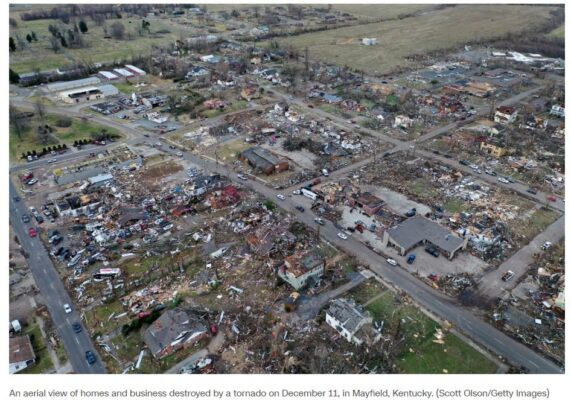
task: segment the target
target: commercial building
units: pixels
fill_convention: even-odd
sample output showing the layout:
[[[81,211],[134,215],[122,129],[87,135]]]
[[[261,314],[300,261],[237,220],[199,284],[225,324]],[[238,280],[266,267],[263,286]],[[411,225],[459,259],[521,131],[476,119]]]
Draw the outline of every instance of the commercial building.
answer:
[[[253,147],[241,153],[240,157],[243,161],[247,161],[253,168],[268,175],[278,172],[284,171],[289,169],[289,164],[287,160],[280,160],[270,152],[260,147]]]
[[[416,216],[407,219],[403,222],[395,227],[387,230],[383,233],[383,243],[387,246],[392,246],[396,248],[402,256],[415,247],[424,244],[430,244],[446,254],[451,260],[459,250],[466,248],[467,242],[467,238],[462,239],[456,236],[449,230],[437,223],[422,216]]]
[[[63,101],[67,103],[77,103],[95,100],[98,100],[104,98],[104,94],[99,88],[92,86],[85,87],[59,92],[58,97]]]

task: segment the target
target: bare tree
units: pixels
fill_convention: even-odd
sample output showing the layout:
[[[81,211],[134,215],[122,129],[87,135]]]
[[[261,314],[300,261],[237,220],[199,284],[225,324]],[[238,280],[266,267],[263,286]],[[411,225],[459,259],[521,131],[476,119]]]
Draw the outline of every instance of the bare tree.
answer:
[[[60,39],[54,36],[53,36],[49,38],[50,46],[54,53],[58,53],[61,48],[61,43]]]
[[[114,38],[119,40],[124,38],[125,32],[125,26],[120,22],[115,22],[110,26],[111,32],[111,36]]]
[[[10,125],[15,135],[21,140],[23,134],[26,129],[26,124],[24,120],[20,116],[19,110],[10,102],[9,105],[9,114],[10,118],[9,119]]]
[[[34,105],[34,108],[38,118],[38,120],[43,126],[45,123],[46,113],[44,104],[40,101],[36,101]]]

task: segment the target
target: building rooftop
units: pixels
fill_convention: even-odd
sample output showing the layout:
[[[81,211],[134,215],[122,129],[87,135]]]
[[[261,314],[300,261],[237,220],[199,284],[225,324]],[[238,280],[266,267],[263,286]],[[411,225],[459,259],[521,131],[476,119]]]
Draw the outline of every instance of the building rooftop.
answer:
[[[371,318],[370,313],[367,311],[353,300],[341,298],[342,299],[335,299],[330,302],[330,306],[326,313],[342,323],[341,324],[345,329],[353,334],[360,328],[364,319]]]
[[[9,360],[10,364],[23,362],[35,359],[35,355],[30,339],[28,335],[24,336],[19,336],[11,337],[9,345],[10,349],[9,356]]]
[[[424,240],[428,241],[443,250],[451,252],[459,248],[463,243],[463,239],[453,235],[449,230],[439,224],[424,217],[418,215],[404,221],[397,226],[389,230],[389,234],[392,239],[405,249],[409,249]]]

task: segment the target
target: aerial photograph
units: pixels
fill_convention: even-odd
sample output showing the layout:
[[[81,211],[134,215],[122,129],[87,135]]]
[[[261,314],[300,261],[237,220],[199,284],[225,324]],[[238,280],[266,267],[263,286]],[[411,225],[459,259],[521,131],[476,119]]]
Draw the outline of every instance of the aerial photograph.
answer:
[[[565,4],[135,4],[9,4],[9,147],[9,374],[565,374],[565,24]]]

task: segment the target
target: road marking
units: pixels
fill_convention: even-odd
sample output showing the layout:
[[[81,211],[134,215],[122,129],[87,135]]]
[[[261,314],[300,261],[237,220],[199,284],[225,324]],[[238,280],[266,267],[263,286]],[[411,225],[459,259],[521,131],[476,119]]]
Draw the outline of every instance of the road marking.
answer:
[[[494,342],[495,341],[503,345],[505,344],[500,340],[496,338],[494,338]]]
[[[529,360],[530,363],[536,367],[539,368],[539,366],[535,363],[533,361]]]
[[[78,345],[80,345],[79,339],[76,335],[75,340]]]

